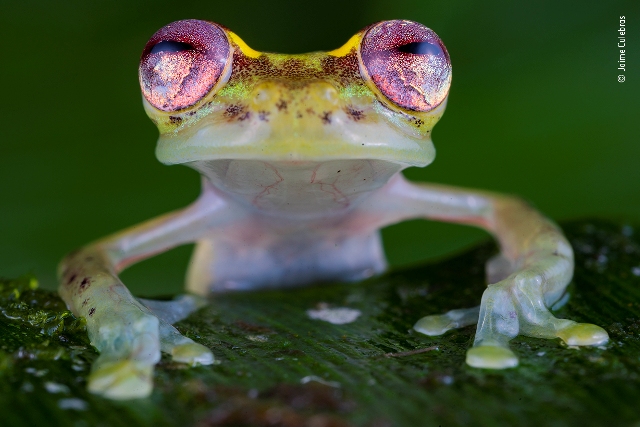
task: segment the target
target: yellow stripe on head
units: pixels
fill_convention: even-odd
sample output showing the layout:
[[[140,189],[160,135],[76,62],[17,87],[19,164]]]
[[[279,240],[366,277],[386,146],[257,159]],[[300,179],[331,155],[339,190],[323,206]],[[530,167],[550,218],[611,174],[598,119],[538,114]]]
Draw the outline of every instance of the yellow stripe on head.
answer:
[[[342,57],[348,55],[352,49],[356,48],[357,49],[360,43],[362,37],[362,33],[358,33],[350,38],[344,45],[337,49],[327,52],[327,54],[333,56],[338,57]]]
[[[232,32],[228,30],[228,34],[231,41],[239,47],[243,54],[247,56],[255,59],[262,55],[262,52],[257,51],[249,47],[239,36]]]

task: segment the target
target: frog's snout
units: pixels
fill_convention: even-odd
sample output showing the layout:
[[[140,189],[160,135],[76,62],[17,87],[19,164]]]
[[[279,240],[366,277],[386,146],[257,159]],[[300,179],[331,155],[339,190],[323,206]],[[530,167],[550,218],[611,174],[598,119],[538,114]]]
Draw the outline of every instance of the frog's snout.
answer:
[[[325,114],[340,108],[340,98],[338,90],[329,82],[321,81],[307,81],[303,82],[293,81],[267,81],[257,85],[252,91],[250,108],[254,110],[258,115],[267,113],[274,118],[278,115],[290,115],[298,120],[311,115]]]

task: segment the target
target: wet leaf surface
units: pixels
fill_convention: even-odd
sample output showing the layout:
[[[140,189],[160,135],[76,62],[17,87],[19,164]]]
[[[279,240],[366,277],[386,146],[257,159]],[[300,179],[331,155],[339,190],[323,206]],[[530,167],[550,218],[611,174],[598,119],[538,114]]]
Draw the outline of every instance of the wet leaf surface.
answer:
[[[640,374],[640,229],[628,224],[599,221],[577,221],[563,225],[576,251],[576,272],[568,304],[556,312],[557,316],[604,326],[612,340],[602,348],[568,348],[559,341],[519,337],[512,344],[520,359],[520,367],[502,371],[479,370],[464,365],[465,351],[473,340],[474,326],[450,332],[440,337],[426,337],[410,330],[414,322],[422,316],[478,304],[484,285],[484,263],[496,250],[490,243],[441,262],[397,271],[359,284],[332,284],[292,290],[217,295],[211,304],[177,325],[184,334],[212,348],[220,364],[190,369],[163,359],[156,372],[155,390],[150,398],[117,403],[89,394],[85,389],[89,366],[97,355],[87,341],[83,321],[70,314],[55,294],[37,289],[32,277],[0,282],[0,406],[2,425],[19,426],[161,426],[165,425],[222,426],[340,426],[569,425],[639,426]],[[348,307],[362,313],[353,323],[335,324],[310,318],[306,311],[323,307]]]

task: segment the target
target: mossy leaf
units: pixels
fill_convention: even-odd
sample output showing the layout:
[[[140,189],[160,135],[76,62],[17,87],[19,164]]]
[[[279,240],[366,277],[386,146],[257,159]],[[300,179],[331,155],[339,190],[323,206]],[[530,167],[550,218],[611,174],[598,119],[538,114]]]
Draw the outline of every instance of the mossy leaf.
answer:
[[[211,304],[177,325],[182,333],[212,348],[220,364],[190,369],[163,358],[156,371],[155,388],[151,398],[116,403],[87,393],[86,378],[96,354],[88,342],[82,319],[76,319],[54,293],[38,290],[32,277],[0,282],[0,406],[2,425],[21,426],[41,425],[56,426],[83,425],[311,426],[528,425],[637,425],[640,419],[637,403],[640,397],[640,227],[603,221],[576,221],[563,226],[576,251],[576,271],[569,302],[555,313],[560,317],[602,325],[612,338],[605,347],[566,348],[560,341],[518,337],[512,344],[520,359],[520,367],[499,371],[480,370],[464,365],[465,352],[474,338],[474,326],[454,331],[439,337],[428,337],[412,332],[412,324],[422,316],[478,304],[484,287],[484,263],[496,248],[490,243],[444,261],[401,270],[359,284],[330,284],[295,290],[224,294],[216,296]],[[346,307],[361,314],[352,323],[336,324],[310,317],[307,310],[325,310],[334,307]]]

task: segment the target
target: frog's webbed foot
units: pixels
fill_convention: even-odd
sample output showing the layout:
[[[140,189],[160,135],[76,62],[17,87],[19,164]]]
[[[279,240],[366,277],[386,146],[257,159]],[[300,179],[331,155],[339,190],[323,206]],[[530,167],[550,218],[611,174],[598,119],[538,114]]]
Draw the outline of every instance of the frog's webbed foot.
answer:
[[[518,365],[517,358],[509,348],[508,341],[519,334],[541,338],[561,338],[567,345],[600,345],[608,342],[608,333],[603,329],[593,324],[581,323],[565,319],[559,319],[552,315],[545,303],[545,290],[552,294],[561,287],[556,284],[552,274],[538,273],[530,269],[515,274],[500,282],[489,286],[483,294],[478,326],[473,348],[467,352],[467,363],[473,367],[500,369]]]
[[[471,325],[477,320],[478,324],[474,345],[467,353],[466,361],[469,366],[492,369],[501,369],[518,366],[518,357],[510,350],[508,342],[519,334],[542,338],[561,338],[567,345],[601,345],[608,341],[608,333],[594,324],[579,323],[565,319],[559,319],[552,315],[545,304],[545,290],[554,294],[554,279],[529,270],[515,273],[500,282],[488,286],[483,295],[480,308],[453,310],[443,315],[428,316],[419,320],[414,327],[416,331],[430,335],[439,335],[453,328]]]
[[[152,390],[153,367],[160,359],[160,351],[171,354],[173,361],[193,365],[213,363],[214,359],[209,349],[180,334],[167,320],[177,321],[199,307],[199,303],[190,297],[180,297],[173,301],[164,302],[144,300],[145,305],[122,294],[122,300],[99,311],[99,307],[91,313],[87,324],[93,345],[100,351],[100,355],[92,367],[88,387],[91,392],[113,399],[128,399],[148,396]],[[153,309],[148,309],[147,304]]]

